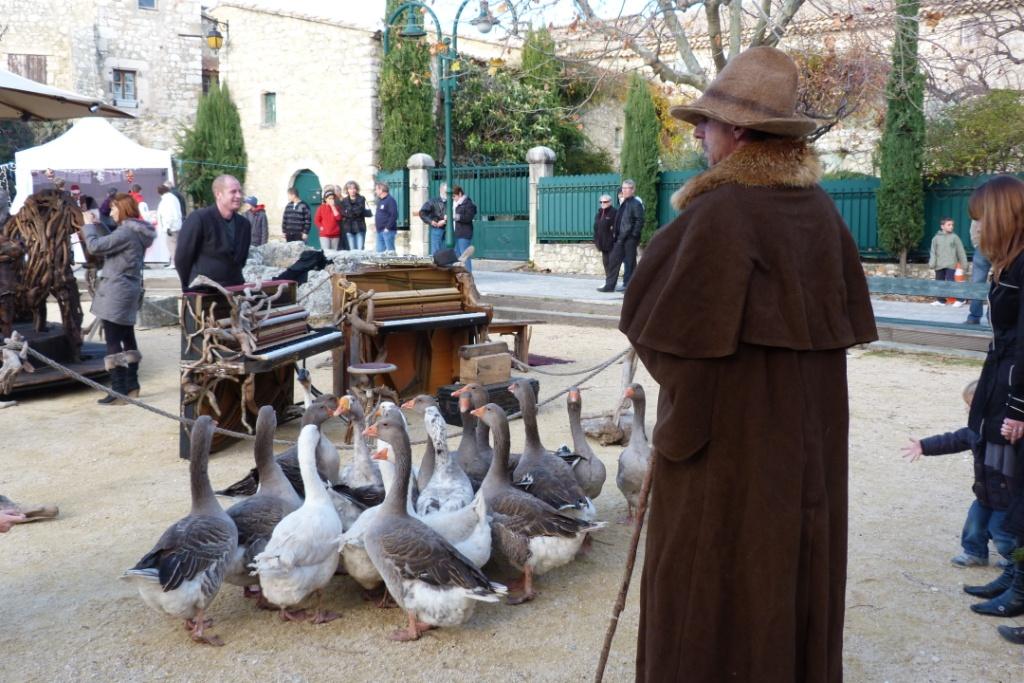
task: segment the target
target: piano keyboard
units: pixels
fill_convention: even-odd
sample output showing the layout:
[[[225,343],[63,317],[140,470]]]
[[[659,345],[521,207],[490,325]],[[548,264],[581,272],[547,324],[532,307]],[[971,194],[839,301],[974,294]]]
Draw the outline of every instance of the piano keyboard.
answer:
[[[381,332],[390,332],[410,330],[421,328],[431,328],[462,327],[487,323],[487,312],[472,312],[456,314],[408,318],[380,321],[376,323]]]

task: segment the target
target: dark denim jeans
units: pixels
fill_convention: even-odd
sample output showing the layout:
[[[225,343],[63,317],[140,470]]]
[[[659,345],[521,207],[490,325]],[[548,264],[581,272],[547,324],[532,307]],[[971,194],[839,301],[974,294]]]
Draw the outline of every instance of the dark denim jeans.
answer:
[[[935,269],[935,279],[938,281],[942,281],[955,282],[955,269],[952,268]],[[937,302],[945,304],[946,302],[946,297],[937,297]]]
[[[455,249],[456,255],[460,257],[469,247],[471,244],[471,238],[456,238]],[[465,266],[468,271],[472,273],[472,257],[466,261]]]
[[[429,227],[429,235],[430,255],[433,255],[444,247],[444,240],[445,232],[444,228]]]
[[[991,269],[991,262],[979,249],[975,249],[972,259],[972,266],[971,283],[982,283],[987,282],[988,276]],[[984,300],[971,300],[968,318],[968,322],[980,323],[984,313]]]
[[[1016,546],[1016,538],[1002,529],[1002,525],[1006,515],[1006,511],[997,511],[987,507],[975,500],[969,509],[962,533],[962,547],[965,553],[985,560],[989,557],[988,544],[989,538],[994,542],[997,552],[1005,558],[1009,559]]]

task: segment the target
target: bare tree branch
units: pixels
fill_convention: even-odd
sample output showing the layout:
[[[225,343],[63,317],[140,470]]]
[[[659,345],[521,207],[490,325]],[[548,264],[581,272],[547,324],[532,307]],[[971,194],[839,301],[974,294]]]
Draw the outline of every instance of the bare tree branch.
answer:
[[[704,4],[707,26],[708,36],[710,40],[711,50],[711,54],[717,71],[721,71],[727,62],[723,49],[721,24],[719,10],[721,4],[721,0],[707,0]]]
[[[742,48],[743,22],[743,0],[730,0],[729,5],[730,24],[729,33],[729,50],[728,59],[730,60],[740,53]]]

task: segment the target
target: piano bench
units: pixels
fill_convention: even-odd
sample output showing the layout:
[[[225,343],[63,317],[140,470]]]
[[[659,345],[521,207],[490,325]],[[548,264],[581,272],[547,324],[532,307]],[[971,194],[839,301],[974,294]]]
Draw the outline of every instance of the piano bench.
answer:
[[[502,335],[514,337],[513,352],[515,357],[523,363],[529,363],[529,347],[532,334],[531,325],[544,324],[544,320],[492,320],[488,327],[488,335]]]

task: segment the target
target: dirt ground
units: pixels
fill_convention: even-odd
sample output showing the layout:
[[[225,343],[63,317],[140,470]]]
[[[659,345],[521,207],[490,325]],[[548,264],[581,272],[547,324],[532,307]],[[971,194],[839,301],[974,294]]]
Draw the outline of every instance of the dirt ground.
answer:
[[[209,613],[225,648],[192,645],[179,622],[149,610],[119,574],[145,554],[166,526],[189,510],[187,463],[177,457],[177,425],[134,407],[97,407],[95,392],[78,390],[30,399],[0,413],[0,491],[18,501],[59,503],[60,520],[17,527],[0,541],[0,681],[171,680],[225,681],[251,677],[272,681],[577,681],[591,679],[624,563],[630,530],[613,522],[624,514],[625,504],[613,481],[619,447],[594,447],[609,467],[610,477],[596,504],[610,528],[597,534],[592,554],[539,579],[540,598],[524,606],[484,605],[466,627],[431,632],[416,643],[392,644],[385,636],[404,622],[401,614],[363,602],[354,584],[342,576],[333,581],[326,603],[343,617],[329,625],[282,624],[275,614],[256,611],[236,587],[224,587]],[[972,615],[960,584],[987,582],[997,574],[996,568],[956,569],[947,560],[958,551],[959,533],[970,498],[971,464],[967,454],[904,463],[897,450],[908,438],[958,428],[966,421],[959,390],[979,372],[979,363],[856,350],[850,357],[852,419],[850,552],[845,659],[847,681],[936,682],[1020,681],[1024,675],[1024,649],[1001,642],[994,630],[1000,620]],[[578,368],[590,367],[625,347],[624,337],[614,331],[553,326],[537,326],[532,349],[538,354],[574,359]],[[141,332],[143,399],[170,411],[177,410],[177,331],[166,328]],[[621,621],[606,680],[631,681],[638,614],[635,590]],[[251,449],[242,443],[214,456],[209,469],[215,488],[233,481],[251,467]],[[615,366],[585,385],[584,413],[606,408],[617,399],[619,368]],[[563,398],[542,410],[539,423],[545,444],[552,448],[570,440]],[[567,386],[570,379],[541,376],[542,399]],[[315,384],[329,390],[329,369],[315,369]],[[658,392],[642,369],[638,376],[653,403]],[[294,438],[298,429],[293,422],[280,428],[279,438]],[[523,441],[520,422],[512,427],[514,449]],[[335,421],[327,433],[340,439],[341,424]]]

